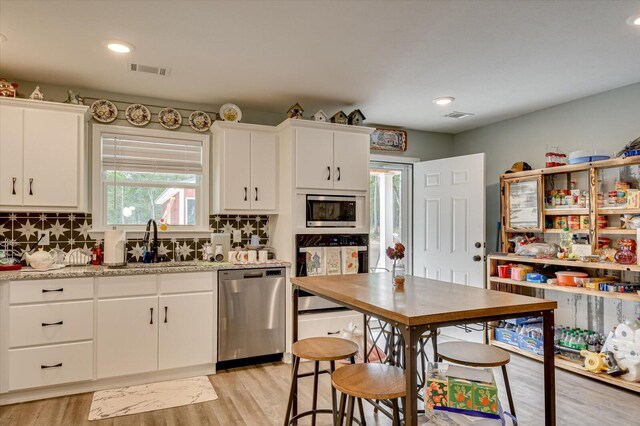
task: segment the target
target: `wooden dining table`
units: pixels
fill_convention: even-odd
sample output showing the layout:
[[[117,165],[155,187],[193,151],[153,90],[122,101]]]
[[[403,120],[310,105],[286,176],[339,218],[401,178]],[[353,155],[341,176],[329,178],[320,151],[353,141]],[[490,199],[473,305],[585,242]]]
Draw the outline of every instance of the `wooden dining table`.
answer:
[[[293,342],[298,340],[298,296],[300,290],[316,295],[353,310],[392,324],[400,331],[404,342],[404,362],[407,397],[404,412],[405,425],[418,425],[417,348],[420,337],[429,331],[434,337],[438,328],[481,322],[494,321],[527,316],[542,316],[544,340],[544,410],[545,426],[555,425],[555,413],[554,324],[554,309],[558,308],[555,301],[491,290],[419,277],[406,276],[404,285],[400,287],[393,286],[391,273],[372,273],[366,274],[302,277],[291,277],[292,289]]]

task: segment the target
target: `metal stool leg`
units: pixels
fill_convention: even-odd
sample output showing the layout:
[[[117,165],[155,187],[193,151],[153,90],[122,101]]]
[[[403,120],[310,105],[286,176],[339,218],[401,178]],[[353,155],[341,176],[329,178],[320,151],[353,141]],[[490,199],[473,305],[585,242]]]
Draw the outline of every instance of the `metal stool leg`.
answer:
[[[358,405],[360,414],[361,424],[360,426],[366,426],[365,416],[363,407],[363,403],[361,398],[358,398]]]
[[[346,394],[342,393],[341,392],[340,401],[338,412],[338,420],[336,424],[339,426],[342,426],[343,424],[345,414],[345,410]]]
[[[353,424],[353,415],[354,407],[355,397],[351,396],[348,396],[347,415],[346,425],[348,426],[352,426]]]
[[[292,379],[287,407],[287,410],[284,422],[284,426],[288,426],[290,420],[294,397],[294,396],[297,391],[297,381],[298,371],[300,360],[300,358],[293,355]]]
[[[509,382],[507,372],[506,365],[502,365],[502,371],[506,389],[508,399],[510,408],[511,410],[511,414],[515,417],[516,417],[515,408],[513,400]]]
[[[393,426],[399,426],[400,424],[399,414],[398,405],[398,400],[393,398],[392,402],[393,420]]]
[[[332,400],[333,420],[333,424],[336,425],[338,420],[337,415],[338,415],[337,410],[337,400],[336,389],[332,386],[331,385]],[[330,374],[332,375],[335,370],[335,361],[330,361]]]
[[[314,361],[314,371],[313,392],[312,409],[314,412],[312,416],[311,426],[315,426],[316,422],[316,415],[315,410],[317,410],[318,383],[319,375],[319,361]]]

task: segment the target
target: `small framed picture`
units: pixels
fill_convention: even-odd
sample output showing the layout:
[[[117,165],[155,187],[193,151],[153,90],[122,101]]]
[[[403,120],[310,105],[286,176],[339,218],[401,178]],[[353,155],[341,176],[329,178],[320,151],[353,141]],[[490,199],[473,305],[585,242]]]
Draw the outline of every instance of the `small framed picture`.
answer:
[[[370,149],[374,150],[393,151],[405,152],[407,148],[407,133],[405,130],[387,129],[376,129],[370,136]]]

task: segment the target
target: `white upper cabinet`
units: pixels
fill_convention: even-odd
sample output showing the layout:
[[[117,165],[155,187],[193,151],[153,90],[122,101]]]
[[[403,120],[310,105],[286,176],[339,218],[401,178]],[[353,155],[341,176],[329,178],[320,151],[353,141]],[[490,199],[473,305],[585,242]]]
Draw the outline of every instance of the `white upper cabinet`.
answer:
[[[25,210],[48,210],[54,208],[58,211],[87,211],[87,175],[88,163],[86,141],[86,123],[88,119],[88,107],[17,99],[1,99],[0,104],[0,210],[14,210],[19,207]]]
[[[215,144],[213,164],[213,211],[217,213],[227,213],[231,212],[248,213],[258,212],[275,213],[277,198],[277,150],[276,135],[274,129],[261,126],[236,123],[215,123],[214,128],[214,138]]]
[[[322,129],[302,127],[295,130],[296,164],[296,187],[302,189],[329,189],[363,191],[369,190],[369,135],[361,132],[337,131],[329,129]]]

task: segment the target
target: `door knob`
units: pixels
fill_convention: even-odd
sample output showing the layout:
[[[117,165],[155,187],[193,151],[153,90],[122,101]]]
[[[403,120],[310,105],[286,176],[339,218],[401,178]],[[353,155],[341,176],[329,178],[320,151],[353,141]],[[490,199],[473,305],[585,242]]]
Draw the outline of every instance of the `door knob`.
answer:
[[[476,242],[475,245],[476,248],[481,248],[482,246],[483,245],[479,242]]]
[[[482,259],[483,258],[479,255],[474,255],[472,259],[476,262],[480,262]]]

